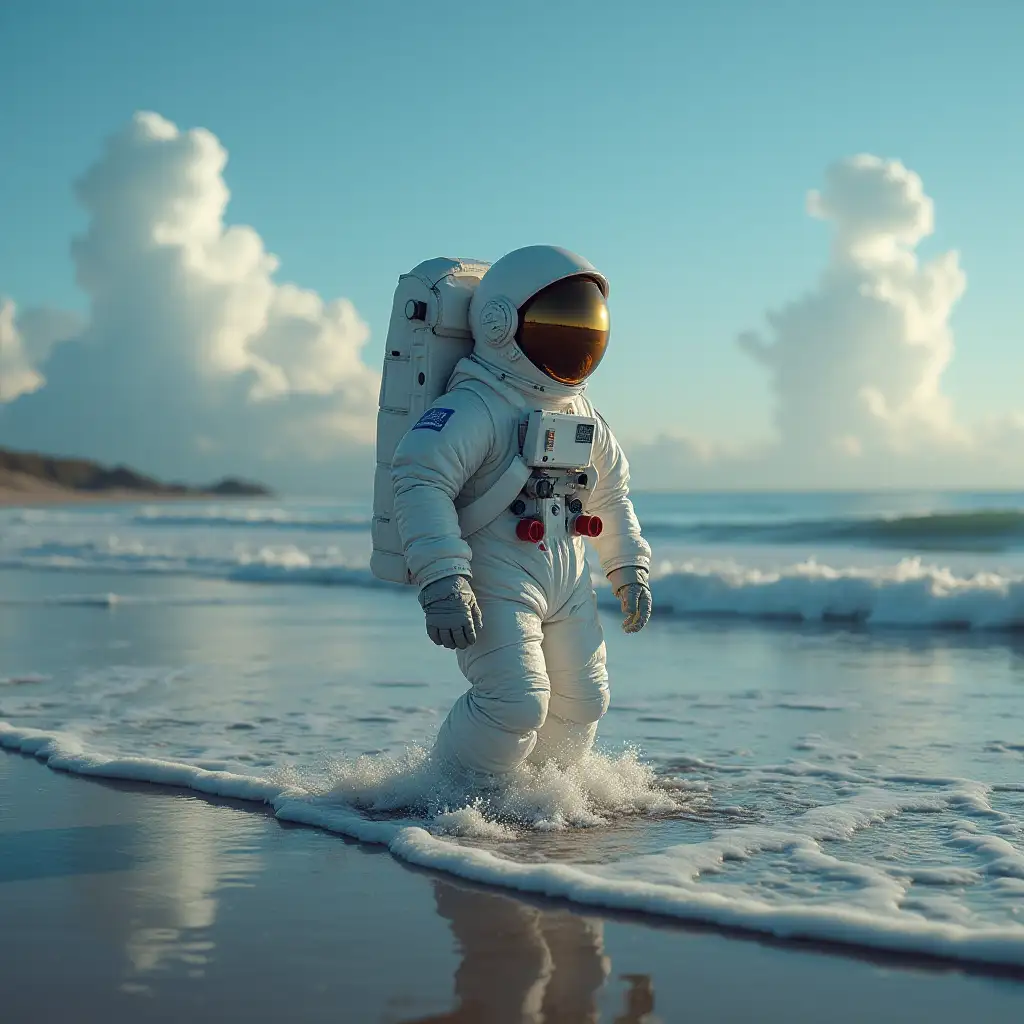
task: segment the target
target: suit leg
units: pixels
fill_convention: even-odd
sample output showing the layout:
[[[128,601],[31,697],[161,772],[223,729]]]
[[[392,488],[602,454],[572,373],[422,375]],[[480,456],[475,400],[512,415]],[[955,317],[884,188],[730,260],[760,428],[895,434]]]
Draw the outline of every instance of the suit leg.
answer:
[[[579,761],[590,749],[596,734],[598,721],[608,709],[609,693],[605,643],[594,592],[588,575],[582,574],[570,599],[554,617],[544,622],[542,649],[550,684],[549,713],[538,733],[538,741],[530,757],[531,762],[543,762],[553,758],[563,766]]]
[[[544,636],[540,616],[528,604],[490,597],[478,594],[484,624],[474,645],[458,653],[459,666],[471,686],[453,706],[439,732],[436,747],[439,753],[463,768],[487,774],[507,772],[527,759],[537,742],[537,731],[547,716],[550,689],[543,650]]]

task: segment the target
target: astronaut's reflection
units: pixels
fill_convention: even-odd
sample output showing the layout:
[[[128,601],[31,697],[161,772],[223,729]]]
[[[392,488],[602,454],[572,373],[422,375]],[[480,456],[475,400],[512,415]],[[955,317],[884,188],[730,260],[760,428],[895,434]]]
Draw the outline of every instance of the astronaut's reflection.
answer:
[[[454,978],[457,1006],[444,1014],[407,1020],[405,1024],[568,1024],[590,1024],[601,1019],[596,996],[610,975],[611,963],[603,950],[603,924],[567,910],[540,909],[500,894],[466,888],[441,880],[433,882],[438,913],[448,921],[463,959]],[[614,1017],[615,1024],[652,1024],[653,993],[647,976],[629,976],[625,1014]]]

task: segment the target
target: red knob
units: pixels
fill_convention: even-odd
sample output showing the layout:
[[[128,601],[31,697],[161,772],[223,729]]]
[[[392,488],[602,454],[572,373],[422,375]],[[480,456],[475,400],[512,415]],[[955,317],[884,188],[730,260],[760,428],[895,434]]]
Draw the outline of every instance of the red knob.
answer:
[[[603,527],[602,521],[599,517],[581,514],[576,517],[573,524],[575,532],[579,535],[587,537],[596,538],[602,533]]]
[[[525,518],[518,521],[516,529],[516,534],[519,539],[526,542],[537,543],[543,539],[545,532],[544,524],[540,519],[534,518]]]

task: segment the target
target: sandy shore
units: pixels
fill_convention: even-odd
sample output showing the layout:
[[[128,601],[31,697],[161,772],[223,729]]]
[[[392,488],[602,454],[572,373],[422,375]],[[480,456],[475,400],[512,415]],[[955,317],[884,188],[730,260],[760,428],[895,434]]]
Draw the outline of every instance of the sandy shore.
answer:
[[[150,503],[154,502],[211,500],[215,496],[199,494],[170,494],[163,492],[147,492],[135,490],[107,490],[94,492],[78,491],[48,483],[37,478],[0,469],[0,507],[21,507],[87,504]]]
[[[168,501],[183,500],[184,496],[132,492],[110,491],[93,493],[72,491],[60,488],[47,489],[42,488],[34,492],[24,492],[0,488],[0,508],[43,507],[66,505],[94,505],[132,503],[154,503]],[[205,500],[204,496],[193,496],[187,500]]]
[[[429,1022],[505,1024],[522,1021],[646,1023],[684,1021],[879,1022],[1024,1019],[1024,984],[1009,978],[978,976],[922,965],[899,965],[594,914],[465,885],[403,867],[384,852],[301,827],[283,825],[258,809],[155,787],[107,783],[61,775],[26,757],[0,752],[0,989],[5,1020]]]

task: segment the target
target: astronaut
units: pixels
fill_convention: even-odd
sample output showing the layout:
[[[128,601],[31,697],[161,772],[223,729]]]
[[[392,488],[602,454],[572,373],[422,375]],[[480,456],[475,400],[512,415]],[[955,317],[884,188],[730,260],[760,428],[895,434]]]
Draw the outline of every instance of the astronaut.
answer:
[[[512,252],[489,266],[468,307],[474,350],[457,364],[446,392],[403,437],[392,460],[396,520],[409,570],[417,584],[428,635],[434,643],[454,650],[470,688],[458,699],[440,728],[434,750],[448,765],[475,778],[494,779],[526,762],[570,765],[589,751],[609,701],[605,642],[586,560],[585,543],[565,511],[573,495],[555,492],[536,502],[543,517],[543,538],[523,531],[514,508],[507,507],[483,528],[464,538],[458,511],[494,489],[521,451],[527,418],[534,409],[593,417],[592,486],[586,493],[586,514],[604,527],[592,540],[601,566],[621,604],[627,634],[641,631],[651,615],[650,553],[628,495],[628,463],[610,428],[584,395],[587,381],[604,356],[609,338],[608,281],[589,262],[565,249],[532,245]]]

